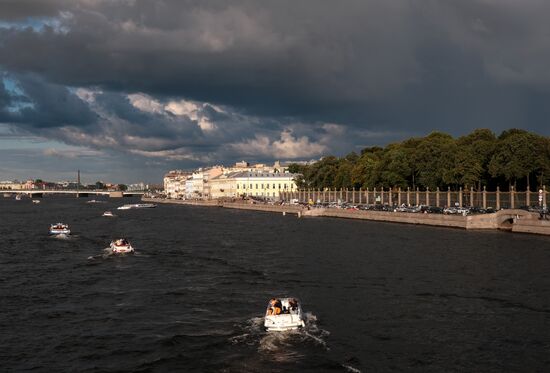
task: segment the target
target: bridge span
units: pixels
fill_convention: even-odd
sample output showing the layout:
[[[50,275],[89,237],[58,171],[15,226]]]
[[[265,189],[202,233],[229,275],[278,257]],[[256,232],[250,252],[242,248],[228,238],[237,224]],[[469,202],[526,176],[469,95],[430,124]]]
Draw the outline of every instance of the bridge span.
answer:
[[[79,197],[87,197],[91,195],[101,195],[108,196],[112,198],[116,198],[137,196],[141,196],[146,193],[142,191],[117,191],[95,190],[58,190],[36,189],[28,189],[26,190],[6,190],[2,191],[5,196],[10,196],[19,194],[26,195],[32,198],[41,197],[47,194],[50,195],[73,195],[78,198]]]

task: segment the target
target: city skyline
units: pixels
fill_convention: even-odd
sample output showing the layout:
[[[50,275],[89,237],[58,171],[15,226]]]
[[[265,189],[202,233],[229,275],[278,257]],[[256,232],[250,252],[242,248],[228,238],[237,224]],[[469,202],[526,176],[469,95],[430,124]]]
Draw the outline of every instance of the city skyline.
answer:
[[[263,162],[317,159],[326,154],[342,155],[372,145],[383,145],[440,130],[458,137],[478,128],[488,128],[497,133],[515,127],[549,136],[550,74],[546,67],[550,61],[546,39],[550,31],[545,15],[550,12],[550,4],[540,1],[493,1],[427,2],[350,1],[343,4],[325,1],[260,3],[239,1],[228,4],[215,2],[145,1],[96,2],[55,0],[26,2],[2,1],[0,7],[0,179],[72,179],[78,168],[92,180],[111,180],[116,183],[158,182],[168,169],[187,169],[242,160]]]

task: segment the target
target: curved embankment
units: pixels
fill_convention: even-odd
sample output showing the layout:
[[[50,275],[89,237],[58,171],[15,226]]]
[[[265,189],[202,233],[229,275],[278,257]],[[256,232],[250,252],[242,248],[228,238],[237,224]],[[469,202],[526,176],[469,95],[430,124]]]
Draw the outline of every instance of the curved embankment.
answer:
[[[539,214],[516,209],[501,210],[492,214],[484,214],[463,216],[459,215],[425,214],[417,214],[394,212],[372,211],[342,210],[340,209],[313,209],[308,211],[304,211],[304,216],[320,216],[359,219],[378,221],[427,225],[479,230],[488,229],[496,229],[507,230],[515,232],[545,234],[550,236],[550,220],[538,220]]]
[[[459,228],[471,230],[498,229],[522,233],[530,233],[550,235],[550,220],[539,220],[539,214],[517,209],[501,210],[495,213],[463,216],[459,215],[430,214],[375,211],[351,210],[328,208],[318,208],[308,209],[301,206],[252,204],[240,201],[236,202],[218,201],[187,201],[142,198],[144,202],[163,203],[204,206],[214,206],[228,208],[294,214],[299,216],[324,217],[331,217],[377,221]]]

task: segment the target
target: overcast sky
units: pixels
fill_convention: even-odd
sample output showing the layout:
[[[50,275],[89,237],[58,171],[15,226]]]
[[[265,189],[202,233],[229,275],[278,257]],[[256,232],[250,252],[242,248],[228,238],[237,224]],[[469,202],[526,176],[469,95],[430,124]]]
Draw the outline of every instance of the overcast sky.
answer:
[[[19,178],[74,179],[79,168],[85,181],[160,182],[164,171],[240,161],[308,160],[331,154],[341,155],[373,145],[382,145],[439,130],[459,137],[477,128],[489,128],[498,133],[513,126],[550,136],[550,0],[454,0],[238,1],[129,0],[123,1],[61,0],[37,1],[1,0],[0,5],[0,180]]]

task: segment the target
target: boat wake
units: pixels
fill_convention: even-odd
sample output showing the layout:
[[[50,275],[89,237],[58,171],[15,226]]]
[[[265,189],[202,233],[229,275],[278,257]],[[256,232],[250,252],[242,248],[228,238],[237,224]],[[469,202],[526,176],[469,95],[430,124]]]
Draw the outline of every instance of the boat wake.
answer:
[[[116,258],[126,256],[148,257],[150,255],[142,254],[137,251],[135,251],[131,253],[114,253],[111,247],[105,247],[107,248],[103,249],[103,253],[101,254],[90,256],[87,259],[91,261],[93,260],[102,259]]]
[[[258,352],[273,361],[282,362],[292,362],[300,360],[308,354],[307,351],[313,348],[317,350],[320,348],[325,351],[329,350],[325,338],[331,333],[318,327],[317,322],[317,317],[310,313],[304,313],[305,326],[300,329],[292,330],[281,332],[266,332],[264,328],[264,317],[256,317],[248,320],[246,325],[243,327],[242,334],[230,338],[230,342],[235,345],[242,345],[255,346]]]
[[[51,235],[50,237],[55,239],[64,240],[70,240],[77,237],[78,236],[63,234],[54,234],[56,235]]]

